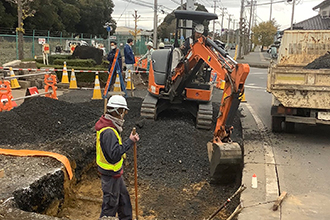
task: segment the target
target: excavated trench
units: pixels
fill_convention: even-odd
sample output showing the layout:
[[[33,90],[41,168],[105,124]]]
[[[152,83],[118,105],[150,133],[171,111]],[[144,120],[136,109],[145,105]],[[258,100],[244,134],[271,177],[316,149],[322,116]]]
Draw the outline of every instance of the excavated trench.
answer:
[[[102,201],[101,185],[95,164],[95,133],[93,126],[103,112],[103,100],[90,101],[91,92],[82,90],[68,93],[60,97],[59,101],[41,97],[28,100],[18,107],[9,112],[0,113],[1,148],[43,150],[59,153],[68,157],[74,170],[74,179],[70,181],[60,162],[48,157],[39,158],[0,156],[0,163],[6,172],[5,177],[1,178],[0,217],[5,215],[5,219],[33,219],[55,219],[54,216],[64,219],[98,219]],[[220,185],[212,183],[209,173],[209,164],[206,147],[206,143],[211,140],[214,127],[209,131],[195,129],[194,117],[183,111],[166,111],[160,115],[157,121],[141,120],[140,116],[141,98],[131,97],[127,99],[130,110],[125,119],[124,131],[122,135],[123,139],[127,138],[132,128],[136,127],[141,139],[138,143],[138,181],[139,203],[139,219],[201,219],[209,217],[239,187],[241,180],[239,175],[235,182],[228,185]],[[134,182],[133,151],[129,150],[124,168],[124,179],[131,196],[134,214]],[[231,138],[242,146],[242,131],[238,113],[234,123],[235,129]],[[238,204],[240,198],[236,198],[231,204],[214,219],[226,219]],[[214,113],[213,117],[214,126],[220,103],[213,103]],[[36,213],[47,214],[39,217]],[[10,202],[6,199],[13,197]]]

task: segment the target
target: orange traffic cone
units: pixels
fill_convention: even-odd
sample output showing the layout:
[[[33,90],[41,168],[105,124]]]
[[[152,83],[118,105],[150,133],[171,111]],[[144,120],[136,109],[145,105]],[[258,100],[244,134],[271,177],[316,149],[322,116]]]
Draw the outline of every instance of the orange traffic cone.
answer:
[[[132,70],[128,70],[127,74],[128,72],[127,82],[126,89],[129,90],[134,90],[135,89],[132,79],[131,74],[132,76],[131,71]]]
[[[99,79],[98,72],[96,72],[95,81],[94,89],[93,91],[93,95],[92,99],[102,99],[101,91],[100,87],[100,83]]]
[[[62,77],[61,83],[66,84],[70,83],[69,82],[67,69],[66,64],[66,62],[64,62],[63,72]]]
[[[21,88],[21,87],[18,82],[17,78],[14,78],[10,80],[10,83],[11,89],[16,89]],[[10,75],[11,77],[15,77],[14,71],[13,71],[12,67],[8,68],[10,69]]]
[[[78,89],[77,84],[76,78],[75,75],[74,69],[72,69],[71,74],[70,82],[69,89]]]
[[[121,86],[119,77],[119,73],[118,75],[117,73],[115,82],[114,86],[114,90],[112,91],[117,92],[121,92]]]

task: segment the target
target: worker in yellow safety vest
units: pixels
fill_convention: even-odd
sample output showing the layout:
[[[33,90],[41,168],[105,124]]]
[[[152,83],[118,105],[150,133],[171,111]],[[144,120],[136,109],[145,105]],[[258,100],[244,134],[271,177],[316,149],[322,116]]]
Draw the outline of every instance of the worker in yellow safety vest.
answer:
[[[123,129],[124,117],[128,110],[126,99],[119,95],[113,95],[109,100],[107,104],[107,112],[99,119],[95,125],[96,133],[96,162],[98,166],[98,170],[101,175],[101,179],[103,195],[102,212],[101,210],[100,219],[104,216],[115,217],[117,213],[120,220],[132,220],[132,207],[129,194],[122,177],[123,171],[123,161],[125,153],[133,146],[135,142],[139,141],[139,136],[136,132],[135,136],[131,133],[129,138],[123,142],[120,134]]]

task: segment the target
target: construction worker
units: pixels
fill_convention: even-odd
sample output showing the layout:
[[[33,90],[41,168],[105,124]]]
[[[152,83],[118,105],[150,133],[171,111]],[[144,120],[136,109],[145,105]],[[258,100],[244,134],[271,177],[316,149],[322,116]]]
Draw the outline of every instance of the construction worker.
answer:
[[[147,45],[147,49],[148,49],[146,53],[140,58],[138,62],[140,63],[143,61],[141,60],[147,59],[147,71],[149,71],[150,64],[151,58],[151,56],[154,50],[153,48],[153,44],[152,42],[148,42]]]
[[[107,111],[98,121],[95,125],[97,135],[96,146],[96,161],[98,166],[98,170],[101,175],[101,179],[103,195],[102,212],[101,210],[100,218],[105,217],[103,216],[115,217],[117,213],[120,220],[132,220],[132,208],[129,194],[122,177],[123,171],[123,161],[125,153],[132,147],[135,142],[139,141],[139,136],[136,132],[135,136],[131,133],[129,138],[123,142],[120,135],[123,129],[124,117],[128,110],[126,99],[119,95],[113,95],[109,100],[107,104]]]
[[[164,43],[162,41],[159,45],[159,49],[164,49],[165,47]]]
[[[128,76],[127,71],[128,73],[129,69],[132,74],[134,71],[135,57],[132,49],[133,43],[134,45],[133,39],[129,38],[127,41],[127,43],[124,48],[124,53],[126,68],[125,81],[129,80],[128,79]]]
[[[117,43],[115,41],[111,41],[110,44],[110,52],[108,54],[107,59],[109,62],[109,70],[107,71],[110,71],[115,55],[118,49],[118,54],[117,58],[119,62],[120,71],[122,72],[122,59],[120,51],[117,47]]]
[[[190,49],[190,45],[194,42],[198,40],[202,35],[204,32],[204,25],[202,24],[197,24],[194,29],[194,32],[193,36],[190,37],[186,39],[183,45],[182,44],[180,48],[185,56],[187,53]]]

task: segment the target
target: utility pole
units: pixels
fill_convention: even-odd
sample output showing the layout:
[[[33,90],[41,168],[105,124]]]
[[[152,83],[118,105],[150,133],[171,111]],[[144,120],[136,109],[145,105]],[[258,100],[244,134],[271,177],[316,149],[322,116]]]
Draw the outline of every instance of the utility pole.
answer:
[[[228,24],[227,39],[227,44],[229,47],[230,39],[230,26],[231,16],[233,16],[229,14],[228,16],[229,16],[228,20]]]
[[[233,39],[232,41],[235,45],[235,21],[237,20],[233,19]]]
[[[22,0],[17,0],[18,24],[18,28],[16,30],[18,33],[18,56],[21,61],[24,57],[23,50],[23,41],[24,43],[23,36],[24,31],[23,26],[23,18],[22,20],[23,13],[23,9]]]
[[[181,38],[183,35],[183,27],[182,29],[183,25],[183,21],[181,18],[180,23],[181,29],[180,30],[180,45],[184,44],[183,43],[183,39],[181,39]],[[183,10],[183,0],[181,0],[181,4],[180,9]]]
[[[187,3],[187,7],[186,10],[189,11],[194,11],[194,0],[187,0],[186,5]],[[186,20],[186,27],[188,28],[192,28],[192,20],[188,20],[187,22]],[[187,28],[186,33],[186,35],[187,37],[192,35],[192,30],[188,30]]]
[[[244,20],[243,22],[244,5],[244,0],[241,0],[241,4],[240,17],[239,29],[238,46],[238,58],[240,59],[244,58],[242,56],[242,41],[243,43],[242,34],[242,28],[243,24]]]
[[[252,44],[252,39],[250,40],[251,27],[251,23],[253,15],[253,0],[251,0],[250,5],[250,16],[249,20],[248,33],[247,32],[248,36],[249,45]]]
[[[221,8],[222,12],[221,14],[222,18],[221,23],[221,28],[220,35],[222,35],[223,26],[223,22],[225,13],[224,10],[225,12],[226,8]]]
[[[154,48],[157,48],[157,20],[158,22],[157,13],[157,9],[158,5],[157,4],[157,0],[154,0],[154,23],[153,38],[153,44]]]
[[[272,10],[273,0],[271,0],[270,5],[270,16],[269,21],[273,20],[272,19]]]
[[[296,0],[293,0],[292,3],[292,11],[291,24],[291,28],[289,29],[293,30],[293,24],[294,16],[294,12]]]
[[[136,40],[137,36],[140,32],[140,30],[137,30],[137,22],[140,17],[140,14],[138,17],[137,12],[137,10],[135,10],[135,14],[133,14],[133,15],[135,22],[135,28],[133,33],[133,31],[129,31],[129,33],[133,35],[134,39],[134,45],[136,45]],[[136,53],[136,47],[134,47],[135,51]]]
[[[213,21],[213,41],[215,38],[215,18]],[[214,0],[214,14],[216,14],[216,1],[218,0]]]

